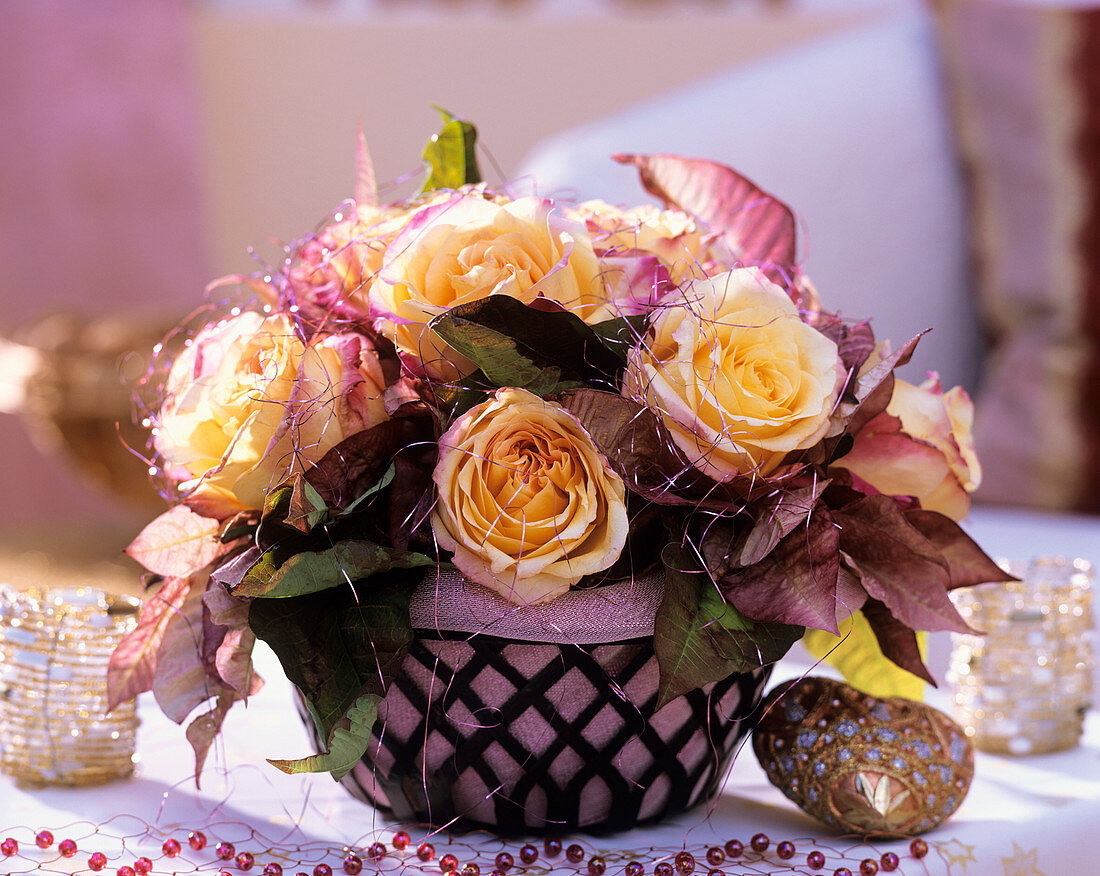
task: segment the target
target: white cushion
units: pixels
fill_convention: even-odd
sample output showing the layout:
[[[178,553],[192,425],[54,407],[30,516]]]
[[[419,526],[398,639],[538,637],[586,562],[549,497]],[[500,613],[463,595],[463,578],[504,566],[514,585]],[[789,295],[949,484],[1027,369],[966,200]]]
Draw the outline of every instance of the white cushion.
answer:
[[[625,204],[648,200],[631,169],[612,163],[607,156],[617,152],[670,152],[727,163],[790,204],[803,221],[801,255],[826,307],[854,319],[872,317],[877,336],[900,344],[919,331],[933,326],[904,375],[918,381],[929,368],[939,370],[946,384],[963,383],[973,390],[980,354],[967,284],[963,205],[937,76],[933,33],[922,15],[908,12],[839,36],[833,36],[744,67],[609,118],[556,136],[536,149],[521,166],[544,194],[567,194]]]

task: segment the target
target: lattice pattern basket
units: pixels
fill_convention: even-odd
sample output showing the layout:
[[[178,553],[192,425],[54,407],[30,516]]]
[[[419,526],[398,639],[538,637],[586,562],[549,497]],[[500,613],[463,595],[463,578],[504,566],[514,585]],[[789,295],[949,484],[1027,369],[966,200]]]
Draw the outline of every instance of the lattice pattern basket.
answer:
[[[401,670],[383,702],[370,751],[343,781],[353,795],[390,812],[396,819],[462,828],[486,827],[503,834],[619,831],[689,809],[715,792],[738,746],[751,728],[769,669],[762,669],[692,691],[657,710],[658,670],[652,643],[653,625],[662,587],[659,576],[568,594],[545,606],[519,608],[452,573],[422,583],[415,596],[412,609],[415,637]]]

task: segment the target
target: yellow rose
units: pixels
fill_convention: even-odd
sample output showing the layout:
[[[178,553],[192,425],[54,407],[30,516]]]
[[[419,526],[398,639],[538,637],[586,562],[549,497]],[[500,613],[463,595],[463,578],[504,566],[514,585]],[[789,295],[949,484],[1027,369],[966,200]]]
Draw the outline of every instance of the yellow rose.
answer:
[[[429,320],[454,306],[494,295],[508,295],[528,304],[541,296],[559,303],[591,323],[615,316],[602,293],[600,267],[584,227],[555,213],[550,202],[531,197],[503,204],[479,197],[459,195],[444,203],[431,205],[416,213],[387,250],[382,269],[369,294],[373,313],[384,319],[397,347],[432,377],[450,380],[473,369],[471,363],[426,329]]]
[[[547,601],[563,593],[584,576],[607,569],[617,560],[624,546],[628,529],[624,486],[578,421],[569,412],[522,389],[501,389],[491,399],[466,412],[440,439],[440,458],[433,476],[439,490],[431,524],[441,547],[454,553],[454,564],[468,578],[494,590],[515,603],[526,604]]]
[[[962,520],[969,511],[969,494],[980,485],[981,471],[972,440],[973,405],[965,390],[958,386],[945,393],[936,374],[915,386],[896,377],[893,393],[885,414],[872,419],[860,430],[850,451],[836,463],[837,467],[845,468],[879,492],[889,495],[915,497],[924,509],[939,512],[957,521]]]
[[[715,480],[728,480],[739,475],[767,475],[776,469],[790,452],[811,448],[827,435],[844,376],[835,343],[803,322],[790,298],[756,268],[743,268],[689,285],[680,304],[667,300],[653,324],[650,339],[634,351],[627,371],[624,392],[657,409],[675,444],[692,464]]]
[[[732,266],[732,258],[721,234],[702,230],[695,218],[679,210],[661,210],[652,205],[643,205],[623,210],[598,199],[578,204],[569,214],[586,223],[596,248],[601,254],[610,255],[636,251],[655,254],[669,270],[671,281],[678,285],[692,277],[702,279],[708,275]]]
[[[165,401],[157,419],[154,442],[169,475],[180,481],[179,487],[190,505],[207,516],[224,518],[243,510],[262,508],[267,489],[319,459],[346,436],[387,419],[382,397],[386,385],[373,347],[367,338],[352,334],[316,337],[307,346],[285,313],[266,317],[249,311],[202,329],[172,365],[165,388]]]

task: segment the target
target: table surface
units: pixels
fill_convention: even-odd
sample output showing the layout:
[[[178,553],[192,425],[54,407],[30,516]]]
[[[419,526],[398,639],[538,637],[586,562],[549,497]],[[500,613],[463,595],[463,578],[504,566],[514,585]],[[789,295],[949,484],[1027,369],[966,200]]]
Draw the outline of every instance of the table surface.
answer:
[[[255,855],[257,875],[268,862],[278,862],[288,874],[313,873],[316,863],[327,862],[338,875],[345,846],[363,851],[376,839],[390,845],[394,830],[407,827],[414,845],[428,839],[440,855],[452,851],[462,863],[475,861],[488,876],[496,852],[507,847],[518,859],[518,843],[480,834],[456,838],[414,825],[396,825],[348,795],[326,775],[287,776],[264,764],[263,757],[296,757],[308,752],[308,741],[291,703],[291,692],[269,651],[260,649],[256,660],[269,685],[244,708],[234,709],[197,790],[191,778],[191,754],[181,729],[162,716],[149,695],[140,698],[139,766],[133,779],[91,789],[19,788],[8,776],[0,777],[0,836],[18,840],[18,854],[0,858],[0,873],[90,873],[88,855],[99,850],[109,859],[103,872],[111,875],[143,854],[153,860],[152,874],[217,874],[223,865],[231,875],[243,872],[234,863],[217,861],[213,845],[223,840]],[[1049,876],[1089,871],[1097,854],[1092,832],[1100,819],[1100,713],[1088,714],[1080,747],[1065,752],[1014,759],[979,753],[971,792],[953,818],[925,837],[931,851],[920,861],[910,856],[908,841],[868,845],[831,835],[769,784],[748,747],[742,750],[717,801],[665,824],[607,837],[571,836],[588,854],[602,853],[609,874],[622,873],[631,855],[638,855],[651,875],[655,863],[687,847],[700,859],[709,845],[764,832],[772,839],[770,853],[723,864],[725,874],[827,873],[845,866],[858,875],[860,860],[893,851],[901,858],[898,874]],[[1100,560],[1100,518],[1052,518],[985,510],[974,513],[969,529],[992,555],[1015,557],[1052,553]],[[376,867],[368,862],[363,873],[440,873],[438,866],[392,851]],[[586,866],[558,860],[540,863],[528,873],[587,873]],[[797,650],[777,666],[777,680],[807,671]],[[789,862],[774,855],[776,841],[794,840],[798,851]],[[209,838],[207,849],[192,851],[186,839],[189,830],[202,830]],[[815,848],[826,856],[825,869],[812,871],[805,864],[807,853]],[[35,848],[34,833],[49,828],[56,842],[46,850]],[[58,854],[57,840],[74,839],[79,849],[71,859]],[[182,842],[183,852],[173,859],[161,850],[169,836]],[[947,710],[946,693],[936,690],[929,701]]]

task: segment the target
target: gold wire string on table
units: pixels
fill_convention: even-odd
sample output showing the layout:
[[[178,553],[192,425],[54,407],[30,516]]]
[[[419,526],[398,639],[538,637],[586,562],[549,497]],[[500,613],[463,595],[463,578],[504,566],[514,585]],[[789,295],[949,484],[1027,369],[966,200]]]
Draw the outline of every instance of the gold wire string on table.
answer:
[[[953,634],[954,647],[947,677],[953,686],[955,716],[977,748],[990,752],[1023,755],[1063,750],[1077,745],[1083,728],[1083,718],[1092,702],[1093,666],[1092,566],[1086,560],[1039,556],[1029,561],[1001,564],[1020,581],[985,585],[953,591],[952,596],[964,620],[986,635]]]
[[[122,703],[107,715],[107,667],[110,654],[122,636],[136,625],[139,602],[131,597],[117,597],[89,587],[39,588],[18,589],[0,584],[0,769],[22,782],[34,784],[93,785],[125,777],[133,773],[137,720],[135,702]]]

